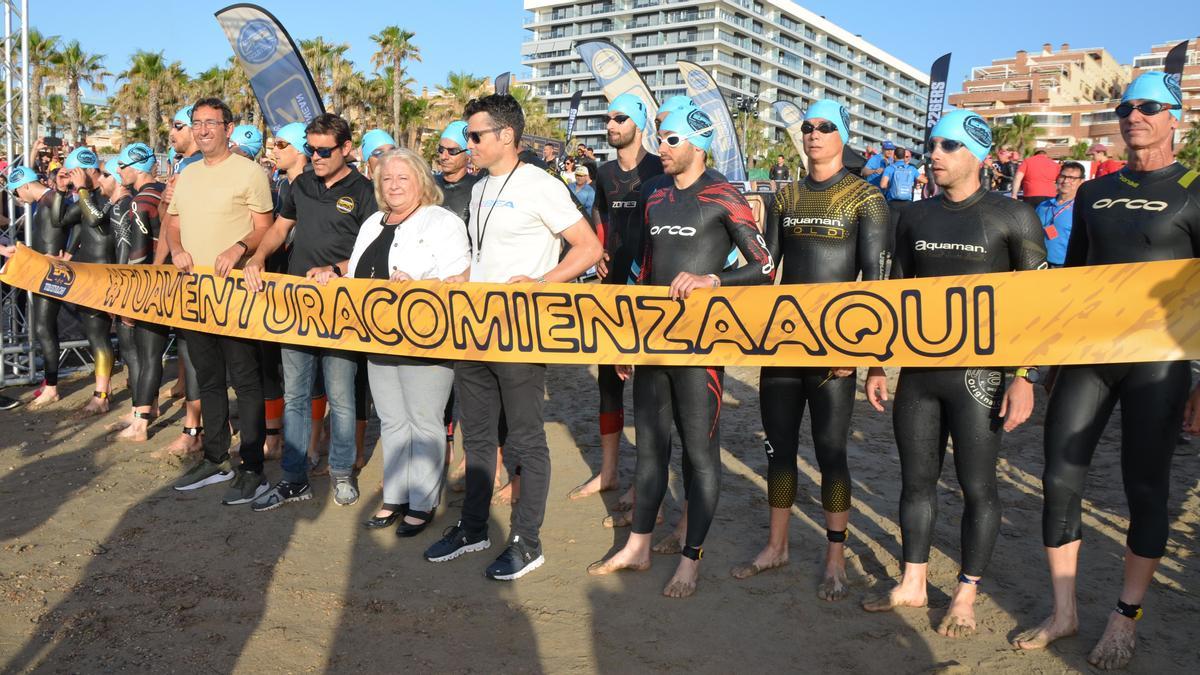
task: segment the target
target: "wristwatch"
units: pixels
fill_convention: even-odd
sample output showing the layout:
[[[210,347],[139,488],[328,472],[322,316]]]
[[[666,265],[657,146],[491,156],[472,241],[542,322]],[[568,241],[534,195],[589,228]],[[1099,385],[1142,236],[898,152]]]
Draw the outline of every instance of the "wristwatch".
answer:
[[[1035,367],[1024,367],[1016,369],[1015,376],[1024,378],[1025,379],[1032,384],[1036,384],[1042,379],[1039,369]]]

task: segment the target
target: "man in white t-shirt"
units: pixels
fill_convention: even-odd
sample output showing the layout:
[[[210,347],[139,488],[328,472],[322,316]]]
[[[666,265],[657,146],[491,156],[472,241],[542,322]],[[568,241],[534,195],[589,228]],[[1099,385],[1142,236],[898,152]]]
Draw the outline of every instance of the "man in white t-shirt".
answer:
[[[518,147],[524,127],[524,114],[513,96],[496,94],[473,100],[465,107],[468,147],[476,164],[490,175],[473,186],[467,230],[472,249],[470,269],[465,276],[447,280],[491,283],[570,282],[599,261],[603,249],[587,220],[580,215],[565,184],[541,169],[518,161]],[[521,498],[513,507],[508,547],[484,573],[493,580],[515,580],[540,566],[544,561],[538,532],[543,521],[550,477],[550,460],[544,429],[543,412],[545,365],[461,361],[455,367],[455,383],[462,413],[461,426],[467,458],[466,494],[460,521],[424,553],[430,562],[442,562],[491,547],[487,529],[494,477],[499,418],[502,405],[508,428],[505,448],[521,471]],[[562,240],[570,244],[570,250],[562,257]]]

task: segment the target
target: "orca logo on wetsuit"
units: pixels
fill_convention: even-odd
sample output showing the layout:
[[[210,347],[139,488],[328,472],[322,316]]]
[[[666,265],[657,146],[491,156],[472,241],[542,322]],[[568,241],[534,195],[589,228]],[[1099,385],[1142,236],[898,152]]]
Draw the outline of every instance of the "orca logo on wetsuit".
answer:
[[[1104,198],[1097,201],[1092,204],[1092,208],[1097,209],[1106,209],[1111,208],[1123,203],[1125,209],[1136,210],[1162,211],[1168,208],[1169,204],[1165,202],[1152,200],[1119,198],[1115,199]]]
[[[696,235],[696,228],[688,226],[670,226],[662,225],[651,227],[650,232],[652,236],[661,233],[689,237]]]
[[[1000,388],[1003,378],[1000,371],[983,368],[973,368],[964,370],[964,383],[968,392],[979,403],[985,407],[990,408],[994,407],[996,395]]]

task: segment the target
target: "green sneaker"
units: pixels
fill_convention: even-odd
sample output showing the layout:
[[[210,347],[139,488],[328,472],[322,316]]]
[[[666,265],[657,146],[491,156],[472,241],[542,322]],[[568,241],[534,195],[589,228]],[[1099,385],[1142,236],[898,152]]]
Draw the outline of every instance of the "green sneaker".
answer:
[[[206,458],[203,458],[174,483],[174,490],[188,491],[215,484],[228,481],[234,478],[228,459],[218,464],[213,462]]]
[[[262,473],[242,469],[238,469],[222,501],[226,505],[236,505],[248,503],[254,500],[264,493],[269,489],[269,485]]]

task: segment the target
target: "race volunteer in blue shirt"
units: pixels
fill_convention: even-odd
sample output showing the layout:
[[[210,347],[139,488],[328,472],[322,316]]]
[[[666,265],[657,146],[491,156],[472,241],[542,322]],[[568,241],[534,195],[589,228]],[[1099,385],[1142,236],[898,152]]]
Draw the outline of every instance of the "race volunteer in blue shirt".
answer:
[[[885,141],[882,145],[882,153],[874,155],[868,160],[862,171],[862,175],[867,182],[874,186],[879,187],[885,169],[896,161],[895,152],[895,145],[890,141]]]
[[[1037,206],[1036,211],[1045,232],[1045,243],[1047,251],[1047,261],[1051,267],[1063,267],[1072,227],[1073,210],[1076,193],[1086,176],[1084,167],[1076,162],[1064,162],[1056,179],[1056,196],[1043,202]]]

